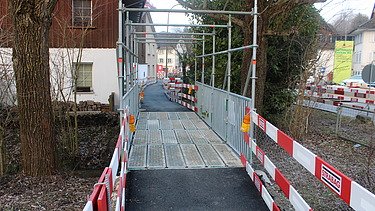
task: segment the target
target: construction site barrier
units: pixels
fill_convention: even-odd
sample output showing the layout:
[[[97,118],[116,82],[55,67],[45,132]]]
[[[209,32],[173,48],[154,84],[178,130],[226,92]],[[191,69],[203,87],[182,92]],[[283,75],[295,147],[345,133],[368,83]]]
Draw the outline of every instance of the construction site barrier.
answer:
[[[176,102],[185,107],[195,112],[198,112],[198,107],[194,106],[198,101],[198,99],[191,94],[186,94],[182,93],[183,89],[196,90],[194,91],[198,90],[198,86],[189,84],[181,84],[169,83],[166,87],[168,93],[166,93],[166,94],[170,101]],[[188,102],[185,101],[188,100]]]
[[[139,93],[141,88],[137,83],[122,97],[122,104],[124,108],[121,113],[121,123],[120,132],[117,140],[115,149],[109,166],[104,169],[101,176],[98,181],[94,186],[94,188],[83,210],[86,211],[100,211],[111,210],[112,205],[112,201],[114,201],[115,211],[125,210],[125,199],[126,177],[128,169],[128,152],[130,147],[129,138],[132,134],[129,128],[128,118],[130,114],[137,115],[139,112]]]
[[[343,201],[356,210],[365,211],[370,211],[375,210],[375,195],[367,190],[344,174],[316,155],[297,142],[280,130],[254,111],[251,111],[251,120],[256,125],[292,157],[312,174],[320,181],[340,197]],[[272,168],[268,167],[272,171]]]
[[[247,160],[244,154],[241,154],[240,158],[243,166],[246,168],[246,171],[250,177],[257,189],[260,193],[269,210],[274,211],[280,211],[280,209],[277,205],[273,199],[273,197],[271,196],[259,177],[255,172],[253,168],[252,168],[250,164]]]

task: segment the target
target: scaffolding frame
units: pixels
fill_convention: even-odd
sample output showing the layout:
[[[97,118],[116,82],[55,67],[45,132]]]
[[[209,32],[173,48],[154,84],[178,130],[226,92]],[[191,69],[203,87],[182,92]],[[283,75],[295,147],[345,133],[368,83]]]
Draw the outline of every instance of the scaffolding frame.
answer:
[[[169,44],[194,44],[195,48],[197,47],[197,41],[202,41],[202,55],[195,55],[195,61],[194,75],[195,83],[197,80],[197,59],[202,58],[201,75],[201,82],[205,85],[205,57],[212,57],[212,68],[210,80],[210,85],[213,89],[215,86],[216,55],[227,54],[228,61],[223,85],[227,84],[227,92],[231,92],[231,65],[232,53],[234,52],[252,48],[252,57],[249,69],[249,73],[251,72],[252,87],[251,92],[251,100],[250,105],[251,109],[255,110],[256,67],[257,39],[257,32],[258,6],[257,4],[258,0],[254,0],[254,6],[252,12],[236,11],[200,10],[166,9],[129,8],[125,8],[121,0],[119,0],[119,33],[117,45],[118,76],[120,101],[120,108],[123,108],[121,97],[130,90],[130,86],[135,86],[138,74],[138,50],[139,44],[146,43]],[[142,23],[132,23],[129,19],[129,12],[142,12],[147,13],[158,12],[196,14],[215,14],[228,15],[228,21],[227,25],[205,24],[172,24]],[[252,45],[244,46],[236,48],[232,48],[232,15],[250,15],[254,16],[253,25],[253,41]],[[136,31],[134,26],[154,26],[197,27],[212,28],[212,33],[205,32],[199,33],[165,33]],[[228,32],[228,49],[223,51],[216,52],[216,28],[227,28]],[[212,36],[213,47],[212,48],[212,53],[205,53],[205,48],[206,36]],[[151,37],[145,37],[150,34],[155,35],[168,35],[168,37],[161,38]],[[159,42],[156,40],[182,40],[183,42],[167,42],[163,41]],[[252,123],[250,137],[254,138],[254,123]],[[191,38],[181,37],[184,35],[191,35]],[[178,35],[179,37],[169,37],[169,35]],[[193,36],[203,36],[198,39]],[[249,161],[252,162],[251,152]],[[184,41],[188,39],[189,43]],[[124,12],[126,15],[124,19]],[[125,31],[125,37],[123,33]]]

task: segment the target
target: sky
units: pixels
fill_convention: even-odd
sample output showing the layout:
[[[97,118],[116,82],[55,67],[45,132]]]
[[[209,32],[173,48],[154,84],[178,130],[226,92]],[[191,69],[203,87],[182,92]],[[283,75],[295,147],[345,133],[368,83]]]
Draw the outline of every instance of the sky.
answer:
[[[338,17],[342,14],[352,13],[354,14],[361,13],[366,15],[370,17],[374,6],[375,0],[326,0],[326,3],[316,3],[315,6],[326,21],[331,23]],[[159,9],[169,9],[173,7],[173,9],[185,9],[174,0],[148,0],[152,5]],[[189,18],[182,13],[170,13],[169,18],[169,23],[178,24],[176,23],[189,24]],[[168,13],[152,13],[152,16],[154,23],[161,23],[166,24],[168,19]],[[166,31],[168,27],[156,27],[156,31]],[[173,27],[169,27],[169,31],[173,31]]]

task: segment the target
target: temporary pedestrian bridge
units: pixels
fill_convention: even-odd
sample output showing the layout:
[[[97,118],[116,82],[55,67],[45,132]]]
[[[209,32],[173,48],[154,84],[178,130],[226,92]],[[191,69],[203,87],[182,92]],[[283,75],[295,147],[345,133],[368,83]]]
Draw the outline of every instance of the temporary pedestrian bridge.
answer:
[[[258,190],[266,205],[271,210],[279,210],[284,208],[278,207],[262,181],[252,167],[252,153],[257,158],[280,189],[296,210],[313,210],[288,180],[277,167],[257,144],[253,134],[255,129],[264,133],[320,181],[335,193],[345,202],[356,210],[364,210],[371,211],[375,210],[375,195],[367,190],[277,128],[256,112],[254,105],[256,71],[256,59],[257,41],[256,37],[257,19],[257,0],[254,1],[254,7],[252,12],[196,10],[173,10],[159,9],[125,8],[121,0],[119,0],[119,19],[118,64],[120,100],[121,128],[112,159],[109,165],[104,171],[96,184],[84,208],[85,211],[94,210],[125,210],[126,175],[129,171],[161,169],[204,168],[221,168],[243,166]],[[202,58],[201,81],[195,80],[195,85],[185,84],[177,84],[176,90],[168,93],[171,100],[193,110],[195,112],[139,112],[139,97],[142,88],[137,83],[137,65],[132,65],[138,63],[138,44],[145,42],[145,32],[137,31],[135,26],[162,25],[194,27],[206,27],[213,32],[191,33],[184,34],[201,38],[191,42],[202,41],[204,50],[205,35],[212,36],[213,44],[212,53],[196,56],[196,59]],[[194,25],[133,23],[129,18],[133,12],[202,13],[228,15],[228,25]],[[247,98],[230,92],[231,74],[231,55],[233,51],[243,50],[252,47],[253,53],[251,69],[252,75],[252,98]],[[231,48],[231,15],[254,15],[253,25],[254,35],[252,45],[238,48]],[[227,90],[215,88],[215,56],[220,54],[228,54],[228,60],[226,78]],[[215,30],[218,27],[228,28],[228,51],[215,52]],[[206,84],[204,80],[204,57],[212,56],[212,72],[210,83]],[[251,121],[250,130],[246,130],[247,120]],[[195,78],[197,79],[198,70],[196,61],[195,70]],[[182,37],[176,36],[177,42]]]

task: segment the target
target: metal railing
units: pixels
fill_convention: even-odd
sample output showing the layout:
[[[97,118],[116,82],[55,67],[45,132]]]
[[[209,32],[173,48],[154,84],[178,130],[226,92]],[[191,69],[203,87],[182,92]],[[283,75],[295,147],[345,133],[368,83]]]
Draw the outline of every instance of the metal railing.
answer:
[[[195,82],[199,87],[196,93],[196,97],[199,99],[196,106],[198,107],[198,115],[228,144],[239,154],[242,152],[249,156],[248,148],[243,140],[244,133],[240,131],[241,124],[245,113],[246,107],[250,107],[252,99],[229,92],[203,84],[199,82]]]
[[[123,96],[122,101],[123,109],[128,108],[130,113],[136,116],[138,115],[139,111],[139,96],[140,88],[138,84],[136,84]]]

